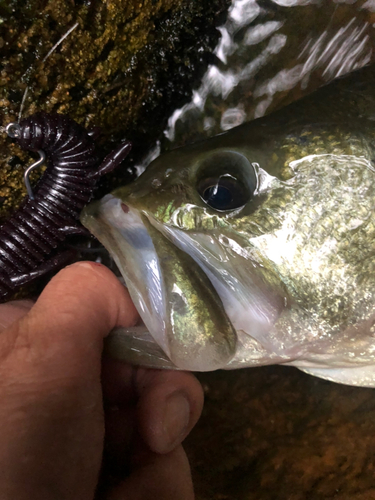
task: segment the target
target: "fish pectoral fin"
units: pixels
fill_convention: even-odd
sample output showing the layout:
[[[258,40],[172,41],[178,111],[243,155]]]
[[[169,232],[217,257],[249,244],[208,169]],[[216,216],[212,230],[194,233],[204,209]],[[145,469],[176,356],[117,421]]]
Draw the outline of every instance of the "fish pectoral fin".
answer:
[[[367,365],[359,366],[351,367],[318,368],[302,368],[298,367],[300,370],[308,374],[330,381],[347,385],[366,387],[375,387],[375,365]]]
[[[173,364],[165,353],[155,341],[145,326],[134,326],[136,327],[126,328],[120,327],[113,329],[105,340],[104,345],[104,353],[111,357],[133,365],[139,365],[151,368],[164,369],[173,369],[178,370],[175,364]]]

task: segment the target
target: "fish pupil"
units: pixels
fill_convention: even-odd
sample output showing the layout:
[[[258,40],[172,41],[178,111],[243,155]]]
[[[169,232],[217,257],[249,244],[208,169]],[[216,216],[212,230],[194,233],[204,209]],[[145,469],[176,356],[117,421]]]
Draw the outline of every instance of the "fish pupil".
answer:
[[[204,202],[212,208],[221,211],[231,210],[243,206],[251,197],[251,193],[241,181],[229,174],[223,174],[223,175],[208,178],[201,181],[198,186],[198,191]]]
[[[220,210],[224,210],[231,207],[233,201],[233,197],[231,191],[226,187],[222,185],[218,184],[217,185],[211,186],[206,189],[203,194],[203,199],[212,207]]]
[[[227,211],[236,209],[244,206],[250,201],[256,191],[257,183],[257,174],[253,164],[249,161],[247,157],[240,153],[231,151],[219,151],[205,157],[198,165],[198,169],[196,175],[196,188],[199,195],[206,205],[215,210],[220,211]]]

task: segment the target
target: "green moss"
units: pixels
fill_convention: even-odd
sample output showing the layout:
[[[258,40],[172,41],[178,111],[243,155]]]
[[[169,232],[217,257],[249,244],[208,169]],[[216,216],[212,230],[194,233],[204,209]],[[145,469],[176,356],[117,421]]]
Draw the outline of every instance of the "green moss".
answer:
[[[222,21],[221,17],[231,0],[222,0],[193,2],[185,0],[100,0],[70,2],[66,0],[5,0],[0,0],[0,127],[17,119],[25,89],[29,87],[22,116],[39,111],[66,113],[87,127],[97,126],[101,127],[101,139],[104,153],[126,136],[134,142],[133,159],[138,156],[161,135],[169,113],[189,99],[192,87],[202,74],[220,35],[215,27]],[[25,193],[22,181],[23,167],[31,162],[30,156],[24,153],[2,133],[0,137],[0,217],[4,217],[17,205]],[[56,42],[77,22],[76,27],[50,56],[45,58]],[[102,189],[110,189],[120,180],[113,176]]]

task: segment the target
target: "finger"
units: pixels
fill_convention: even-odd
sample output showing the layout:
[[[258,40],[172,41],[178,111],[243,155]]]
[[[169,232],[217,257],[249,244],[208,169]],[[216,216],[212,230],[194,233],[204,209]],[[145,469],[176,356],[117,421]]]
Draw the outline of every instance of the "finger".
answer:
[[[100,382],[102,345],[103,339],[114,326],[121,325],[128,326],[136,321],[137,315],[126,290],[107,268],[90,263],[80,263],[67,268],[53,278],[29,313],[4,331],[0,338],[0,424],[2,429],[0,448],[0,467],[4,478],[9,476],[9,481],[1,481],[0,490],[9,492],[7,498],[29,498],[35,491],[38,498],[54,498],[60,495],[72,498],[86,498],[87,491],[94,491],[100,466],[104,431],[101,386]],[[17,481],[16,477],[22,477],[22,485]]]
[[[138,316],[126,290],[108,269],[95,263],[83,262],[67,267],[56,275],[47,286],[30,312],[7,331],[7,335],[0,338],[0,359],[8,353],[8,348],[27,347],[37,358],[42,353],[46,363],[50,363],[55,356],[50,357],[46,355],[49,349],[62,357],[67,364],[65,368],[78,369],[82,372],[86,370],[92,373],[91,364],[93,356],[98,363],[101,357],[103,339],[115,325],[133,325]],[[77,358],[82,362],[77,364]]]
[[[18,300],[16,301],[11,301],[6,303],[0,304],[0,333],[6,328],[16,321],[25,316],[34,304],[34,302],[30,300]]]
[[[178,446],[186,437],[199,419],[203,408],[203,390],[199,382],[191,373],[175,371],[147,370],[139,367],[137,374],[136,382],[139,398],[137,411],[140,434],[151,450],[157,453],[168,453]]]
[[[175,371],[152,370],[148,369],[131,367],[118,361],[109,362],[105,361],[103,368],[103,389],[109,405],[115,411],[107,411],[106,418],[111,432],[107,434],[108,448],[121,461],[119,455],[124,454],[131,440],[130,427],[128,435],[124,433],[124,421],[122,414],[127,415],[126,409],[137,406],[137,429],[146,444],[156,453],[168,453],[182,442],[196,423],[201,413],[203,405],[203,391],[198,381],[191,373]]]
[[[109,500],[194,500],[194,494],[189,464],[185,453],[181,445],[171,452],[164,455],[160,455],[146,450],[142,450],[136,466],[131,475],[110,491],[104,499]]]

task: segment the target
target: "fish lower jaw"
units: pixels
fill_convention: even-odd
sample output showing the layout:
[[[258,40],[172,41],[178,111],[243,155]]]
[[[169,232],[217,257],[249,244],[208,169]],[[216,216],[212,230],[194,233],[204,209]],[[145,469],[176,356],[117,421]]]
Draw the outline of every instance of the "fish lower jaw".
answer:
[[[238,266],[228,258],[222,258],[222,255],[214,255],[213,239],[209,234],[188,232],[169,226],[165,226],[149,216],[149,222],[173,244],[193,259],[208,279],[220,298],[222,306],[237,333],[242,339],[248,350],[247,360],[260,357],[268,358],[273,352],[280,350],[281,354],[277,354],[273,357],[283,361],[287,359],[281,347],[275,345],[275,341],[270,333],[284,310],[274,306],[275,299],[268,297],[266,293],[258,288],[254,281],[252,273],[253,266],[244,267]],[[236,354],[229,363],[238,358],[239,347],[237,346]]]
[[[183,257],[180,266],[174,253],[179,251],[160,233],[152,227],[145,227],[147,222],[138,210],[111,195],[105,197],[96,209],[95,217],[85,219],[85,224],[110,252],[126,282],[132,299],[148,331],[172,365],[184,370],[203,371],[215,370],[226,366],[235,353],[236,345],[236,335],[222,308],[218,304],[211,284],[206,280],[203,288],[199,288],[204,280],[200,269],[192,262],[185,266]],[[199,320],[199,313],[205,300],[211,300],[213,312],[202,310],[202,321]],[[145,351],[141,364],[150,366],[150,356]],[[190,282],[194,277],[199,287],[192,286]],[[136,349],[142,349],[142,342],[140,342]],[[122,332],[131,337],[132,332]],[[131,338],[124,338],[131,343]],[[129,361],[129,357],[121,357]],[[194,304],[198,307],[195,311]],[[174,275],[174,264],[176,271]]]

